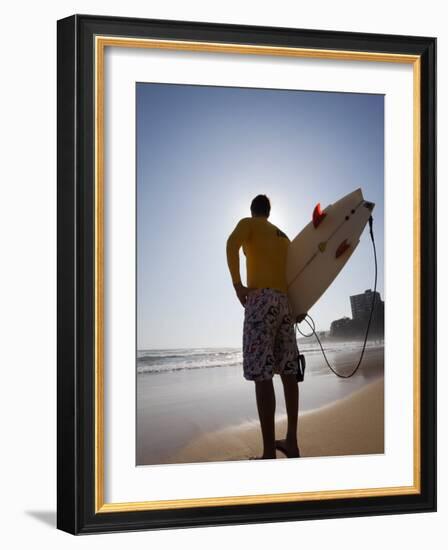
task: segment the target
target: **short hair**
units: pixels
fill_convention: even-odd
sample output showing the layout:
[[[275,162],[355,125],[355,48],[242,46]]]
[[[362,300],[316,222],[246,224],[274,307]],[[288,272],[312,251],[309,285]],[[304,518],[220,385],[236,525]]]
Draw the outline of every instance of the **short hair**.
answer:
[[[251,207],[251,213],[257,215],[269,217],[271,207],[269,198],[265,195],[258,195],[252,200]]]

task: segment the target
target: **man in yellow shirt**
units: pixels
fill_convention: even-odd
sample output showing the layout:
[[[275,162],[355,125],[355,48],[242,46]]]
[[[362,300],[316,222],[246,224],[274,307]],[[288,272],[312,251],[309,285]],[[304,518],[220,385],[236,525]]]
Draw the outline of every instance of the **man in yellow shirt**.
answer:
[[[238,298],[245,309],[243,333],[243,369],[244,377],[255,382],[256,399],[263,440],[263,459],[276,458],[276,448],[280,450],[288,457],[300,457],[297,440],[298,400],[297,365],[298,351],[294,328],[286,292],[286,262],[289,239],[282,231],[268,221],[270,213],[270,200],[264,195],[259,195],[251,202],[251,217],[241,219],[227,241],[227,260],[234,287]],[[272,378],[274,374],[280,374],[284,390],[288,420],[287,436],[284,440],[275,441],[275,395]],[[240,276],[239,251],[241,246],[246,257],[247,275],[247,287],[242,284]]]

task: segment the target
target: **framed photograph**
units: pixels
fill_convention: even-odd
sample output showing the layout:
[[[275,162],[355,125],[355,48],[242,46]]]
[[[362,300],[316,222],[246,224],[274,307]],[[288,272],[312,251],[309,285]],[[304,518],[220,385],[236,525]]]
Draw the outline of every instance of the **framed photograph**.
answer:
[[[436,511],[436,193],[435,160],[436,38],[75,15],[58,23],[58,528],[74,534]]]

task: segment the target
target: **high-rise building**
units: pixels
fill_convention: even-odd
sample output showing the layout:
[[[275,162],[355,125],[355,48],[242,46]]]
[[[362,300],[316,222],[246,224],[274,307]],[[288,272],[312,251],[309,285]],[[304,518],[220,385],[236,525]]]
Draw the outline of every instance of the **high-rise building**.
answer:
[[[356,295],[350,296],[350,300],[353,320],[361,320],[365,319],[369,317],[372,305],[372,301],[374,296],[374,292],[368,288],[364,293]],[[384,310],[384,303],[381,299],[379,292],[375,292],[375,313],[379,313]]]
[[[382,301],[379,292],[374,292],[370,289],[361,294],[350,296],[350,300],[353,319],[346,317],[332,321],[330,329],[330,336],[336,338],[355,339],[364,337],[368,327],[369,331],[369,338],[380,339],[384,339],[384,301]],[[375,304],[372,317],[369,321],[372,305],[372,301],[375,296]]]

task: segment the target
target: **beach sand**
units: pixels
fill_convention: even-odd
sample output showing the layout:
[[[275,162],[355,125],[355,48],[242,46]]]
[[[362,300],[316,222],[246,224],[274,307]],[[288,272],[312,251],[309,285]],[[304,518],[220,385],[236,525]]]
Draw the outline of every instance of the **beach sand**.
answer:
[[[298,436],[302,457],[340,456],[345,455],[380,454],[384,453],[384,381],[382,377],[346,397],[332,404],[299,415]],[[259,456],[262,451],[260,430],[258,422],[252,421],[233,427],[200,436],[171,457],[170,463],[190,463],[208,461],[245,460],[252,456]],[[283,438],[286,431],[286,417],[282,416],[276,423],[277,438]],[[277,451],[277,458],[285,458],[281,452]]]
[[[157,374],[138,375],[137,388],[136,466],[210,461],[243,460],[253,455],[261,455],[261,436],[255,399],[254,384],[243,379],[241,366],[186,370]],[[324,456],[375,453],[383,453],[384,445],[383,377],[384,373],[384,347],[375,347],[366,350],[362,365],[352,378],[340,379],[330,372],[320,354],[308,354],[305,381],[299,384],[299,444],[303,456]],[[286,411],[280,378],[276,376],[274,380],[276,395],[276,415],[277,439],[285,437]],[[339,372],[350,373],[359,358],[359,347],[349,352],[329,354],[329,359]]]

